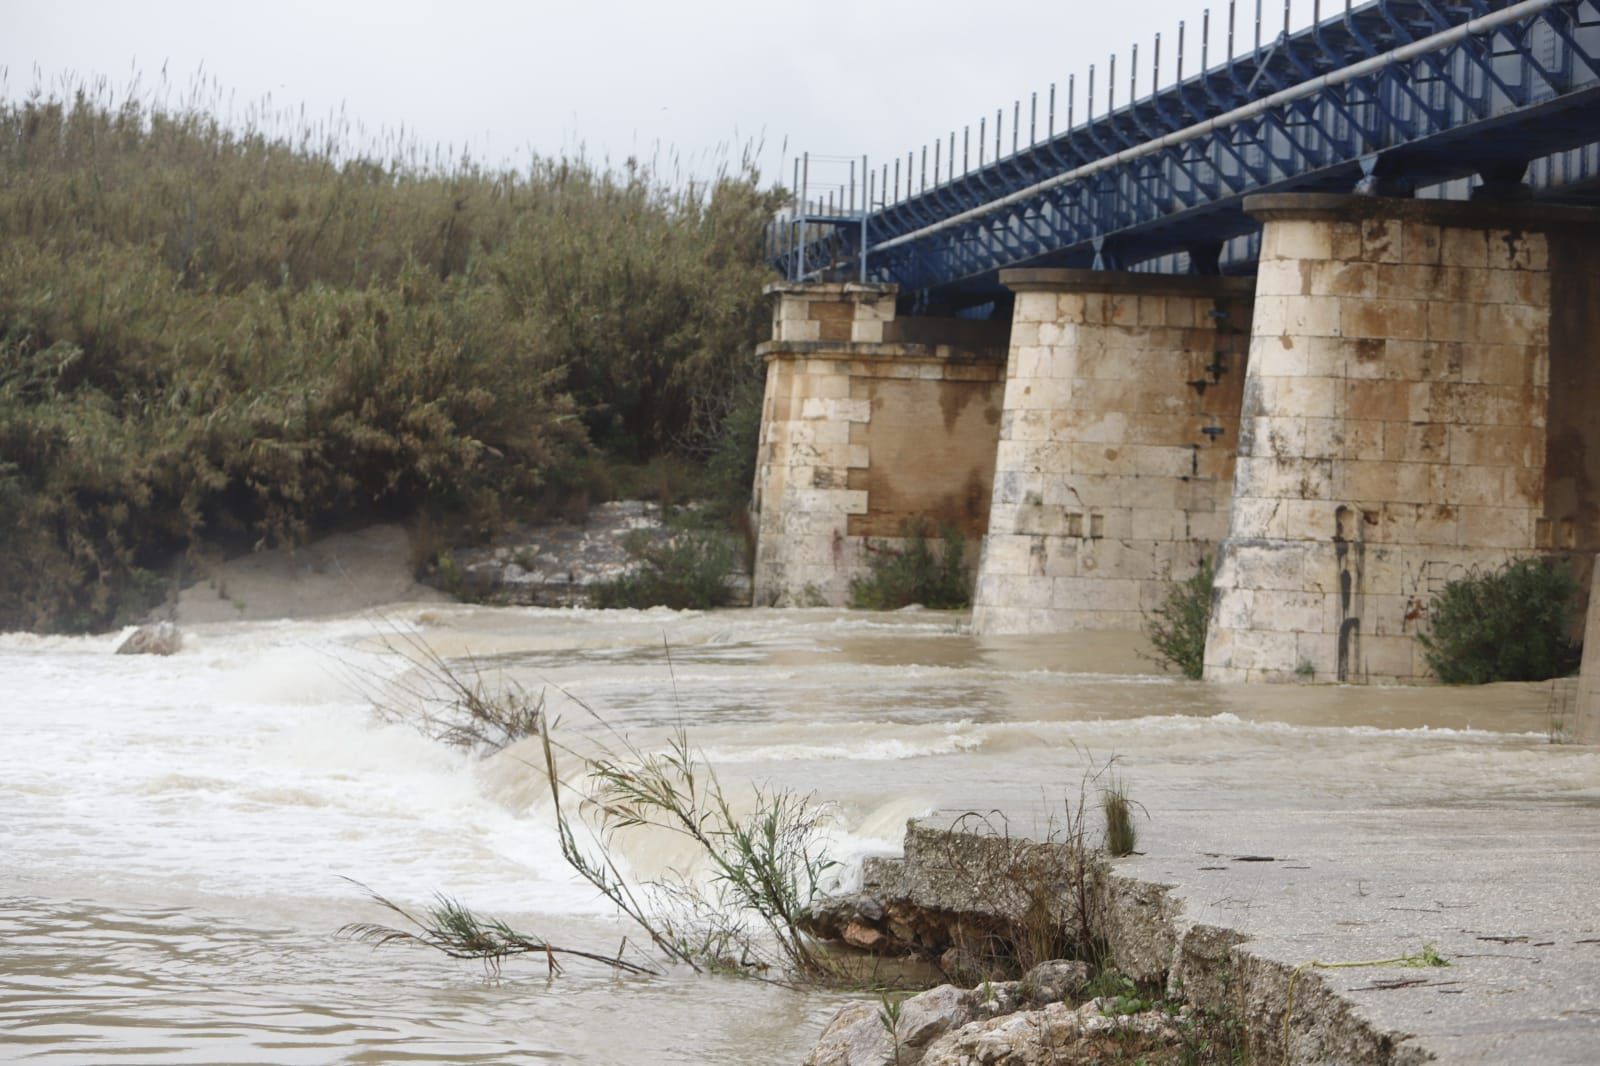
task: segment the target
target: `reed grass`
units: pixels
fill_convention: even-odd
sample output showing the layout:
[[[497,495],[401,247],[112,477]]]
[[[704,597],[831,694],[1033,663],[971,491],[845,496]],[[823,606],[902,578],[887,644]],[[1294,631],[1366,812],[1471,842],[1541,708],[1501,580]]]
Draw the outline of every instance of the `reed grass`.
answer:
[[[542,693],[532,700],[517,686],[487,685],[476,660],[447,660],[420,638],[389,625],[383,635],[385,649],[408,665],[399,682],[382,683],[375,673],[350,667],[354,682],[381,720],[407,722],[434,739],[491,754],[528,735],[540,737],[544,772],[550,789],[561,858],[639,928],[663,959],[695,970],[732,973],[783,983],[849,983],[850,975],[801,929],[802,918],[835,864],[820,840],[825,810],[808,794],[752,783],[747,803],[738,803],[680,725],[658,747],[643,748],[575,694],[551,685],[600,730],[582,755],[555,737]],[[381,946],[409,942],[497,966],[504,958],[546,950],[545,940],[475,914],[469,907],[441,894],[418,915],[368,890],[374,900],[404,920],[403,928],[365,922],[347,926],[344,934]],[[640,828],[661,830],[690,840],[705,876],[679,869],[652,880],[637,879],[618,858],[621,837]],[[623,965],[621,949],[612,956],[566,952],[640,973],[644,964]]]
[[[762,188],[749,152],[705,181],[681,181],[633,159],[616,169],[581,158],[534,159],[522,170],[485,168],[463,154],[418,148],[401,133],[372,140],[351,123],[252,110],[237,118],[202,84],[175,105],[97,83],[59,86],[0,103],[0,629],[88,630],[110,626],[159,593],[173,559],[292,543],[339,525],[431,513],[478,532],[533,504],[594,453],[633,463],[671,452],[724,459],[743,478],[750,413],[729,403],[759,403],[754,345],[764,334],[762,236],[777,195]]]
[[[1136,804],[1130,797],[1126,783],[1118,779],[1112,779],[1101,792],[1101,808],[1105,824],[1104,837],[1106,850],[1112,857],[1123,857],[1134,853],[1138,839],[1137,827],[1133,818],[1133,808]]]

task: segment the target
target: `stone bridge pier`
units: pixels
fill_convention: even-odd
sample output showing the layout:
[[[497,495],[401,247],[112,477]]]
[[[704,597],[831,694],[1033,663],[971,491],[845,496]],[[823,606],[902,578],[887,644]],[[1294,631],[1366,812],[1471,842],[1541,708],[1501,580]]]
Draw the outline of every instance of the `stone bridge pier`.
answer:
[[[1144,612],[1162,602],[1171,581],[1187,578],[1225,534],[1251,323],[1251,279],[1054,269],[1002,271],[1001,280],[1016,292],[989,523],[975,594],[974,629],[981,634],[1065,632],[1086,629],[1139,630]]]
[[[975,553],[987,523],[1005,356],[1005,324],[928,317],[895,319],[896,286],[837,283],[780,283],[767,287],[774,304],[773,340],[757,349],[768,366],[753,504],[757,537],[753,601],[758,605],[845,605],[852,579],[867,572],[872,551],[896,545],[914,522],[964,533]]]
[[[777,284],[756,488],[756,603],[843,604],[874,549],[920,518],[982,539],[972,623],[979,634],[1141,630],[1145,615],[1210,554],[1217,566],[1204,670],[1209,681],[1418,682],[1429,675],[1419,641],[1431,599],[1449,580],[1529,554],[1566,554],[1586,583],[1600,542],[1600,211],[1528,202],[1286,194],[1249,197],[1244,207],[1264,224],[1256,279],[1054,269],[1003,270],[1000,280],[1015,293],[1011,323],[896,316],[892,285]],[[1595,638],[1579,702],[1591,735],[1600,729],[1600,638]]]
[[[1229,527],[1221,548],[1205,660],[1205,678],[1220,681],[1412,682],[1428,674],[1417,640],[1431,597],[1448,579],[1548,549],[1592,553],[1600,542],[1593,482],[1600,456],[1596,417],[1600,248],[1591,212],[1545,206],[1298,194],[1251,197],[1245,207],[1264,223]]]

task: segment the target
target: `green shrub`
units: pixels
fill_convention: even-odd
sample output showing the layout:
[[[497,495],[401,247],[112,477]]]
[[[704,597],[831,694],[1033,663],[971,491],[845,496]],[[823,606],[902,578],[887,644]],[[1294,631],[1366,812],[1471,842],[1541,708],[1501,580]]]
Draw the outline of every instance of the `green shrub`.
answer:
[[[728,580],[735,567],[737,551],[729,536],[714,530],[688,529],[677,532],[667,542],[658,542],[649,531],[637,530],[626,535],[623,545],[637,565],[621,577],[592,588],[590,605],[601,608],[645,608],[663,606],[675,609],[710,609],[727,605],[731,597]]]
[[[1579,588],[1567,563],[1528,558],[1511,562],[1497,571],[1478,573],[1447,583],[1430,602],[1428,631],[1417,634],[1433,673],[1445,684],[1479,684],[1491,682],[1545,680],[1571,672],[1579,664],[1579,649],[1569,638]]]
[[[1154,660],[1164,668],[1175,667],[1189,679],[1200,679],[1203,673],[1204,655],[1214,580],[1214,569],[1211,558],[1202,558],[1196,573],[1189,578],[1173,585],[1165,602],[1145,617],[1146,636],[1155,650]]]
[[[869,545],[869,574],[852,579],[850,587],[851,606],[868,610],[892,610],[915,604],[934,609],[958,609],[971,606],[972,578],[965,557],[965,537],[951,526],[941,527],[938,549],[929,540],[927,522],[917,521],[907,525],[907,544],[898,550],[882,544]]]
[[[420,155],[407,144],[353,145],[347,129],[232,129],[202,112],[117,104],[93,89],[0,102],[0,623],[0,629],[103,629],[148,593],[148,578],[184,555],[209,557],[296,541],[344,524],[428,515],[476,534],[540,504],[553,488],[582,504],[605,493],[585,461],[596,453],[641,465],[673,451],[702,466],[728,435],[747,440],[763,369],[753,350],[770,326],[760,300],[763,228],[776,202],[746,162],[705,183],[682,182],[633,161],[618,171],[571,159],[537,160],[518,173]],[[725,475],[748,494],[750,475],[743,465]]]

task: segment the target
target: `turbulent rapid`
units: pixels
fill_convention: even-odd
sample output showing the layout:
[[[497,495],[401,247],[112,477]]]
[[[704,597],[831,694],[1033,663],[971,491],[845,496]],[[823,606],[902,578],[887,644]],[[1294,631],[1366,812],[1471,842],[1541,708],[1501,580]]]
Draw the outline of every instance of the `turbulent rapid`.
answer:
[[[961,615],[918,611],[874,615],[834,611],[612,612],[417,605],[332,621],[219,623],[191,628],[183,651],[170,658],[112,656],[117,638],[0,637],[0,1058],[55,1062],[797,1062],[841,997],[686,973],[634,979],[576,967],[551,980],[540,963],[512,960],[497,974],[411,948],[374,949],[333,936],[344,923],[379,918],[362,885],[411,905],[440,892],[561,942],[606,951],[634,933],[562,865],[536,754],[521,744],[482,760],[374,718],[360,682],[405,669],[381,644],[394,627],[535,691],[546,684],[557,730],[593,729],[576,698],[647,749],[681,725],[727,783],[754,780],[803,790],[827,806],[827,836],[845,879],[860,856],[895,851],[906,818],[936,810],[1046,809],[1075,794],[1085,769],[1111,759],[1147,809],[1229,812],[1375,793],[1389,803],[1475,804],[1489,795],[1591,803],[1600,798],[1600,755],[1547,743],[1549,686],[1517,685],[1468,690],[1202,686],[1161,676],[1122,635],[975,639]],[[670,839],[623,839],[622,858],[645,877],[687,861]]]

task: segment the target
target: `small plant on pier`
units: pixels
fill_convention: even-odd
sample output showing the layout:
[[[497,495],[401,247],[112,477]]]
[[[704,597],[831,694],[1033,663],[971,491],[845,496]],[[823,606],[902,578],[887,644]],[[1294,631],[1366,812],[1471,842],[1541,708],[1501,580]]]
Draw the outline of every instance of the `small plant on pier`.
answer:
[[[1202,559],[1197,571],[1189,578],[1173,585],[1165,602],[1145,617],[1146,634],[1155,652],[1153,659],[1164,668],[1176,668],[1187,678],[1199,680],[1203,674],[1204,654],[1215,574],[1211,558]]]
[[[1429,630],[1417,634],[1430,669],[1445,684],[1478,684],[1501,681],[1539,681],[1561,676],[1577,668],[1580,649],[1569,638],[1579,589],[1568,564],[1528,557],[1514,561],[1496,571],[1472,574],[1446,584],[1434,597],[1428,609]]]
[[[971,604],[972,577],[965,558],[966,542],[964,535],[949,525],[941,526],[937,549],[930,541],[928,522],[919,520],[907,524],[905,547],[896,549],[882,542],[868,545],[869,574],[851,580],[850,593],[852,607],[869,610],[892,610],[915,604],[934,609],[961,609]]]

